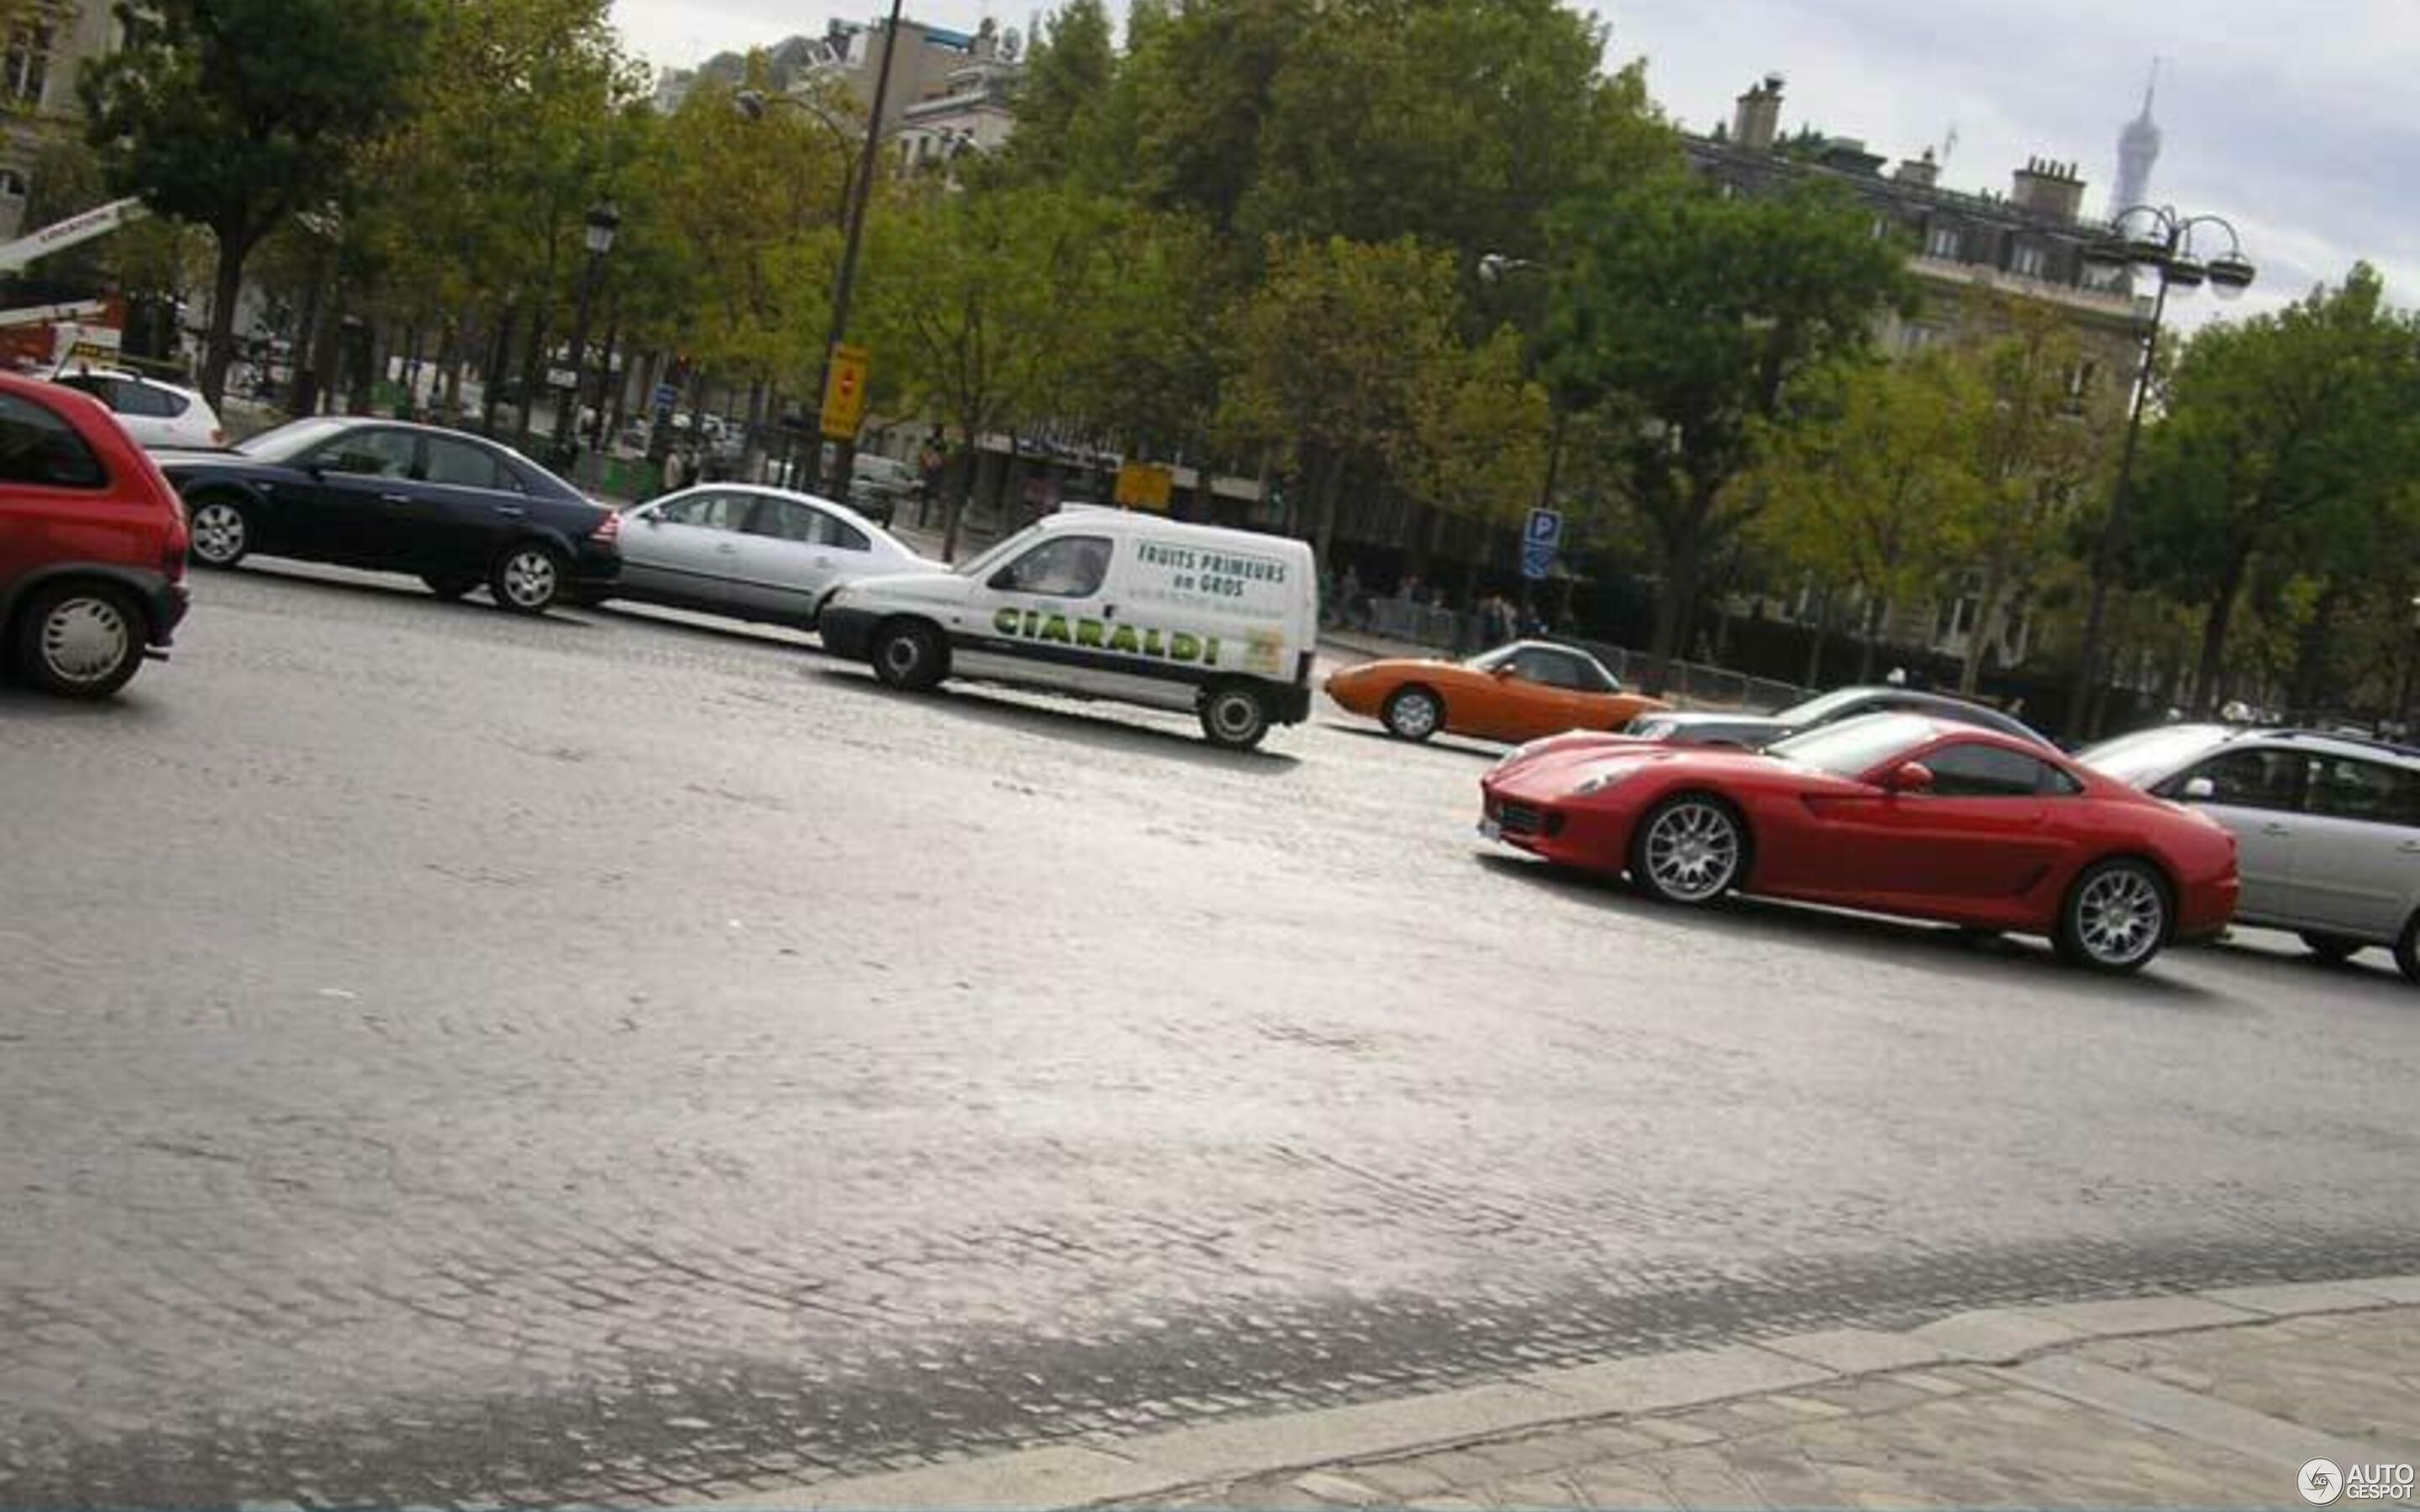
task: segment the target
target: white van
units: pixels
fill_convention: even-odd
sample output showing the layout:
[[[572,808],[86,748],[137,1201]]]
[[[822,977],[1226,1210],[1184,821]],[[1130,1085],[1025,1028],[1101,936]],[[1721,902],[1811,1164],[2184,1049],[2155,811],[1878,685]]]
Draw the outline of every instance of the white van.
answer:
[[[1314,557],[1308,543],[1096,506],[1069,505],[950,571],[897,574],[845,584],[824,604],[818,626],[826,647],[840,656],[870,661],[883,683],[920,691],[954,675],[1197,713],[1210,742],[1239,750],[1257,745],[1272,723],[1299,723],[1308,717],[1318,614]]]

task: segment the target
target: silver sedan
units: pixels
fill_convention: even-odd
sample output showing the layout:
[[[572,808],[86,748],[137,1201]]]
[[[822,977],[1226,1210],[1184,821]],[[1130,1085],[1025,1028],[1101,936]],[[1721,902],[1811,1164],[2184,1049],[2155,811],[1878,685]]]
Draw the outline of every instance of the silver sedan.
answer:
[[[852,509],[814,496],[757,486],[714,483],[684,489],[628,510],[619,537],[622,565],[618,580],[599,597],[652,603],[812,629],[825,601],[843,582],[896,572],[940,569]]]

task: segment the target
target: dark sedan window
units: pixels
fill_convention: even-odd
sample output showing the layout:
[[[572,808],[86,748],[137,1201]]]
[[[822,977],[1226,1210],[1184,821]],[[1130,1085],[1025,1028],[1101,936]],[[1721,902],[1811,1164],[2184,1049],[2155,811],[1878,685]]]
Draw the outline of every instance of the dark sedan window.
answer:
[[[504,480],[496,460],[480,448],[467,442],[433,436],[427,438],[426,480],[433,484],[493,490],[512,486]]]
[[[42,405],[12,394],[0,394],[0,482],[72,488],[97,488],[106,485],[106,471],[82,437],[60,416]]]
[[[418,448],[418,439],[412,432],[388,429],[370,429],[348,433],[312,454],[312,462],[329,471],[351,475],[396,478],[411,477]]]
[[[1994,746],[1967,742],[1940,747],[1922,760],[1934,778],[1930,792],[1938,796],[2022,796],[2070,795],[2081,789],[2064,771],[2036,758]]]

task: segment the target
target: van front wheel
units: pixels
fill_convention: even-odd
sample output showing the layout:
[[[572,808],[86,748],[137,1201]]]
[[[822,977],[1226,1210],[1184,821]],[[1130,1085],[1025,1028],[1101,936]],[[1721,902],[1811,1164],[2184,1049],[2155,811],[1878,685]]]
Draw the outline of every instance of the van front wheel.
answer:
[[[880,627],[872,646],[872,660],[878,678],[886,685],[904,691],[925,691],[939,684],[946,673],[945,652],[939,638],[931,625],[913,620],[899,620]]]
[[[1256,747],[1266,733],[1270,723],[1268,713],[1258,694],[1249,687],[1232,684],[1207,689],[1198,708],[1205,736],[1213,744],[1226,749],[1245,750]]]

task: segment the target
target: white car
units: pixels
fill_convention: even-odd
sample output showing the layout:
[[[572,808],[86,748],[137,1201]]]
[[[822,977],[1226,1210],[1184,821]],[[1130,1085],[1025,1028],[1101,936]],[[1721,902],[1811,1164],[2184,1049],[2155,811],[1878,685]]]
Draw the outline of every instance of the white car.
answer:
[[[198,392],[122,370],[81,366],[56,374],[52,381],[92,394],[109,408],[132,439],[146,449],[209,450],[225,447],[227,440],[218,415]]]
[[[887,574],[942,570],[848,507],[814,496],[760,486],[711,482],[677,491],[626,511],[619,538],[622,565],[617,580],[597,597],[658,604],[814,629],[825,601],[843,583]]]
[[[2333,963],[2370,946],[2390,949],[2405,976],[2420,983],[2420,750],[2333,733],[2197,724],[2157,727],[2113,739],[2079,753],[2079,762],[2161,796],[2197,808],[2238,838],[2242,888],[2236,918],[2241,923],[2297,932],[2314,952]]]

